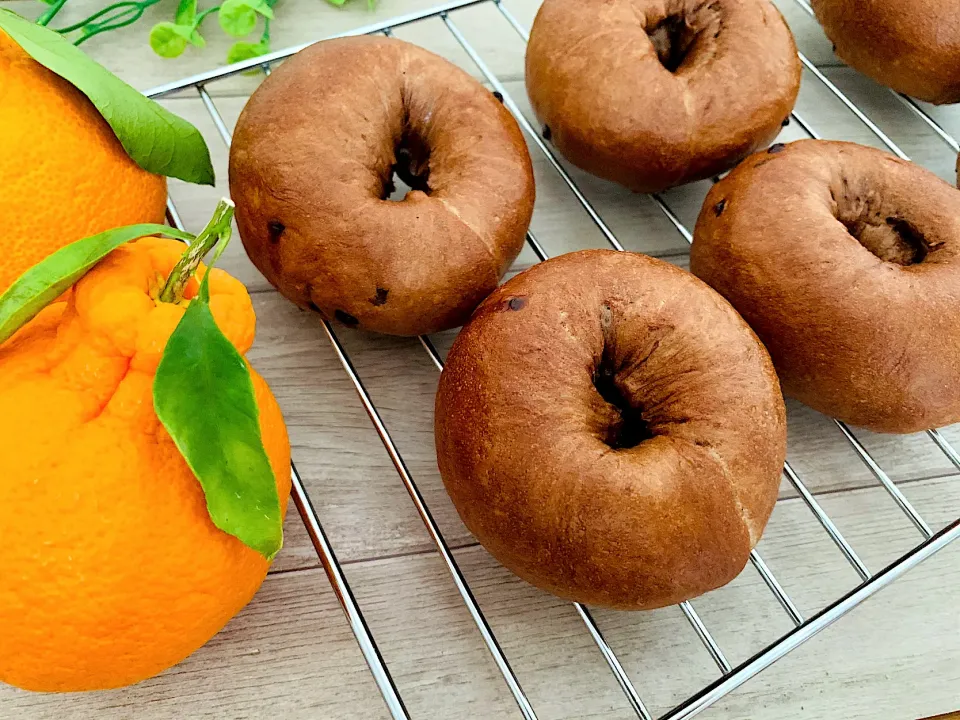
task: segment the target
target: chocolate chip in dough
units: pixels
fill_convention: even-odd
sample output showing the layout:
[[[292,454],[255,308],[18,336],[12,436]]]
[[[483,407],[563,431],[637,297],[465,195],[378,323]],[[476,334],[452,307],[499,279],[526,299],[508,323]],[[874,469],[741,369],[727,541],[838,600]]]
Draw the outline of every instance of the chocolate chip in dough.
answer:
[[[270,242],[275,244],[279,242],[281,236],[285,230],[285,225],[277,220],[271,220],[268,224],[268,235]]]
[[[387,301],[387,297],[389,292],[386,288],[377,287],[375,296],[370,299],[370,303],[375,306],[383,306]]]

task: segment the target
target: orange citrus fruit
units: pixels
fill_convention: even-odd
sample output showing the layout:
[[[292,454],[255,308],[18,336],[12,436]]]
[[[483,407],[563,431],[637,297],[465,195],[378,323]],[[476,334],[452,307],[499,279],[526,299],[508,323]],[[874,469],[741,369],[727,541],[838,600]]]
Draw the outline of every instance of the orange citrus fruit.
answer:
[[[3,196],[0,205],[0,223],[3,250],[0,254],[0,292],[4,291],[18,276],[51,253],[69,243],[118,226],[163,221],[166,198],[166,179],[141,169],[126,153],[116,136],[94,105],[74,86],[37,63],[0,30],[0,188]]]
[[[113,688],[131,684],[163,671],[199,648],[250,600],[265,578],[269,563],[264,557],[214,526],[208,514],[203,490],[154,412],[151,384],[167,341],[186,308],[156,300],[160,288],[184,249],[175,241],[147,237],[113,251],[58,302],[49,306],[0,347],[0,681],[38,691],[74,691]],[[251,347],[256,317],[244,286],[221,270],[210,271],[210,307],[217,324],[242,355]],[[262,434],[284,511],[290,488],[290,450],[286,429],[277,402],[260,376],[252,372]],[[195,296],[198,281],[191,279],[185,297]]]

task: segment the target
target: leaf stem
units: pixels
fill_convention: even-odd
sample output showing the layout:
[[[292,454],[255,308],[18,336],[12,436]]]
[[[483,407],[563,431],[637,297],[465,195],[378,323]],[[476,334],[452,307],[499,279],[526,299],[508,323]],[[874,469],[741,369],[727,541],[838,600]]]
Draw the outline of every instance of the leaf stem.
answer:
[[[264,28],[259,42],[266,47],[269,48],[270,42],[270,32],[271,18],[264,17]],[[276,4],[278,0],[266,0],[268,6],[272,9]]]
[[[200,12],[197,16],[194,22],[194,28],[198,29],[205,18],[210,15],[220,10],[221,5],[216,5]]]
[[[60,11],[68,0],[56,0],[45,12],[40,15],[36,22],[38,25],[47,26],[51,21]]]
[[[113,18],[112,22],[88,26],[80,37],[74,41],[74,45],[79,45],[91,38],[101,33],[119,29],[133,24],[138,21],[143,14],[143,9],[139,8],[124,17]]]
[[[139,4],[130,0],[116,3],[99,10],[82,20],[66,27],[56,29],[57,33],[65,34],[78,30],[105,15],[120,8],[132,8],[136,9]]]
[[[83,20],[68,26],[56,29],[58,33],[65,36],[76,31],[81,30],[81,35],[73,41],[75,45],[81,44],[90,38],[104,32],[118,29],[132,24],[141,18],[147,8],[161,1],[159,0],[122,0],[99,10]],[[99,20],[105,16],[105,20]]]
[[[234,212],[234,203],[227,198],[223,198],[219,202],[209,223],[197,236],[172,270],[159,296],[160,302],[177,303],[182,299],[187,283],[194,274],[203,258],[220,243],[228,241],[232,232],[231,222]]]

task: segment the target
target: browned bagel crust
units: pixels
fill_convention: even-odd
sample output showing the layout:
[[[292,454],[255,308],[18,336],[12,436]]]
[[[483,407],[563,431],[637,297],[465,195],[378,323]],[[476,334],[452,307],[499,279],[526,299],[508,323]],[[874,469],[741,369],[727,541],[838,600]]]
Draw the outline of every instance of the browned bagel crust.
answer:
[[[960,421],[960,192],[924,169],[881,151],[848,143],[809,140],[796,142],[749,158],[710,191],[698,219],[691,256],[691,270],[726,297],[756,331],[773,358],[785,393],[820,411],[856,425],[884,432],[913,432]]]
[[[826,34],[834,45],[836,54],[847,64],[877,81],[898,91],[937,104],[960,102],[960,7],[955,3],[936,0],[812,0],[811,5]]]
[[[728,169],[752,152],[772,142],[792,110],[799,89],[801,70],[792,34],[775,6],[767,0],[544,0],[533,25],[526,55],[526,85],[534,110],[549,130],[549,137],[564,156],[582,169],[640,192],[651,192],[712,176]],[[675,63],[686,48],[682,63],[673,73],[660,61]]]
[[[751,330],[723,299],[690,274],[661,261],[635,254],[595,250],[573,253],[546,261],[510,280],[481,305],[451,348],[437,394],[435,431],[439,467],[447,489],[467,527],[500,562],[530,583],[564,598],[622,609],[648,609],[676,603],[727,583],[741,571],[775,504],[786,443],[784,406],[770,358]],[[641,413],[652,437],[628,448],[619,440],[638,428],[599,392],[594,377],[612,380],[625,403]]]
[[[529,155],[516,121],[497,99],[470,76],[442,58],[403,41],[379,37],[355,37],[320,42],[296,54],[266,79],[249,101],[238,121],[230,156],[230,187],[243,244],[255,265],[287,298],[328,318],[379,332],[403,335],[427,333],[461,325],[480,301],[492,290],[521,249],[534,205],[534,182]],[[402,202],[388,201],[394,165],[415,187]]]

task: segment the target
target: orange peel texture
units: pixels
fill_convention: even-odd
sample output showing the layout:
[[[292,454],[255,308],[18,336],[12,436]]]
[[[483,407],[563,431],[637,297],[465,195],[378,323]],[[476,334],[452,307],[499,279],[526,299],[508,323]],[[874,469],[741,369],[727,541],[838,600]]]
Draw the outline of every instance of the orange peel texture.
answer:
[[[111,253],[56,303],[47,308],[0,347],[0,659],[0,681],[39,692],[117,688],[148,678],[179,662],[210,639],[254,596],[269,566],[264,557],[212,525],[200,485],[153,412],[152,381],[166,343],[185,307],[156,301],[159,290],[184,248],[175,241],[146,237]],[[218,326],[242,354],[254,340],[255,314],[243,284],[216,268],[210,274],[211,309]],[[280,409],[265,382],[251,368],[264,444],[272,465],[284,513],[290,489],[290,447]],[[198,292],[195,278],[187,286],[187,298]]]
[[[0,187],[4,196],[0,206],[3,250],[0,254],[0,293],[25,271],[64,245],[112,228],[130,224],[163,222],[167,194],[166,179],[143,170],[128,156],[111,128],[92,103],[74,86],[39,64],[0,30]]]

